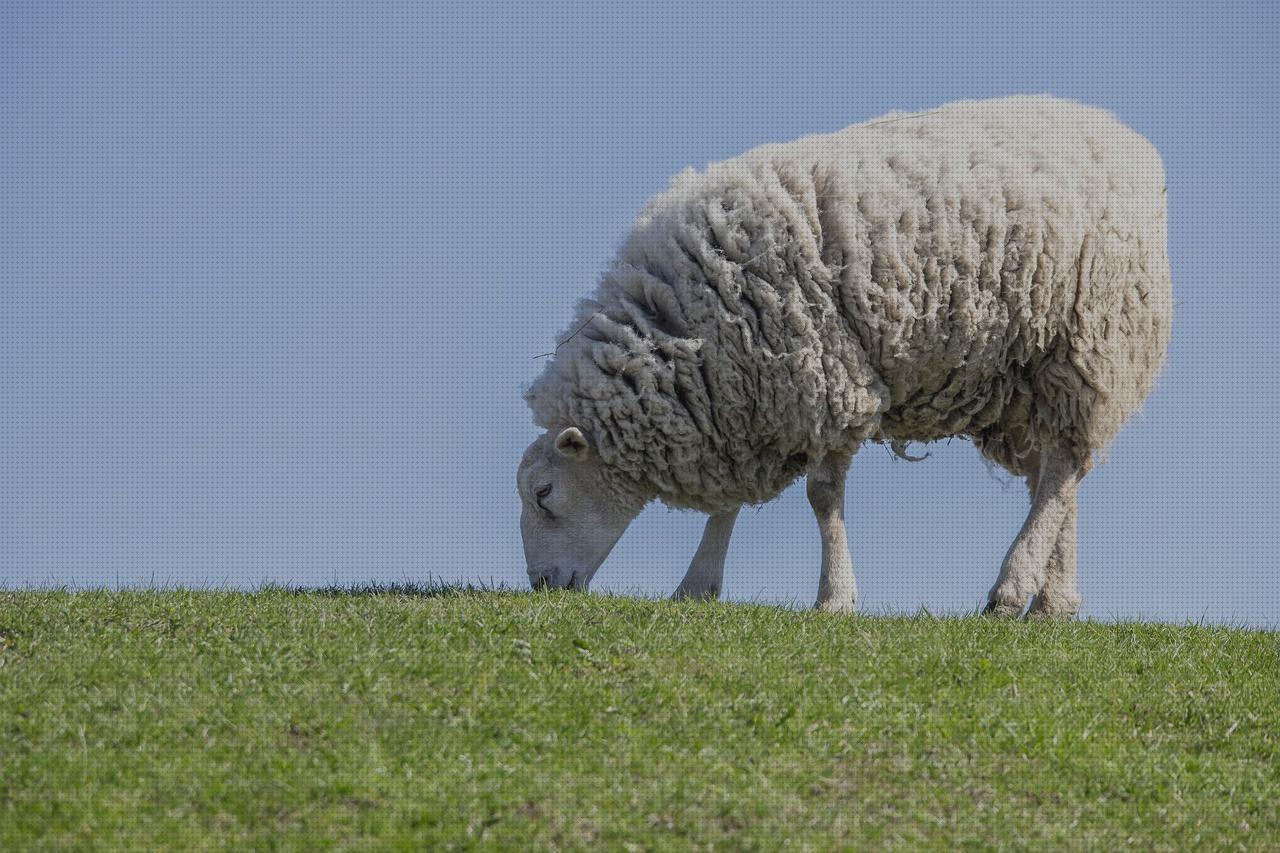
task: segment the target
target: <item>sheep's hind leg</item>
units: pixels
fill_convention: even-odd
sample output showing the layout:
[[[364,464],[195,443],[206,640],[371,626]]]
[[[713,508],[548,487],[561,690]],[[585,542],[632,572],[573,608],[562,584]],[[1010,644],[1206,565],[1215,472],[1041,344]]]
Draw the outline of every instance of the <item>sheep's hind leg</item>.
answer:
[[[1043,586],[1032,601],[1028,612],[1028,616],[1070,618],[1077,614],[1083,601],[1077,586],[1077,497],[1074,492],[1069,499],[1067,516],[1063,523],[1047,568]]]
[[[710,515],[706,524],[702,539],[686,574],[673,596],[676,600],[692,598],[711,600],[718,599],[721,590],[725,560],[731,536],[740,507],[727,512]]]
[[[856,591],[851,559],[848,549],[844,517],[844,501],[845,479],[852,455],[827,455],[808,475],[807,494],[818,522],[822,545],[821,570],[816,608],[828,612],[848,613],[853,611]]]
[[[1060,450],[1047,450],[1042,453],[1031,510],[1019,533],[1004,559],[998,580],[989,594],[985,613],[1010,617],[1020,615],[1026,606],[1028,598],[1049,586],[1050,561],[1059,557],[1055,552],[1075,502],[1076,486],[1084,468],[1069,454]],[[1055,570],[1065,585],[1066,564],[1059,562]]]

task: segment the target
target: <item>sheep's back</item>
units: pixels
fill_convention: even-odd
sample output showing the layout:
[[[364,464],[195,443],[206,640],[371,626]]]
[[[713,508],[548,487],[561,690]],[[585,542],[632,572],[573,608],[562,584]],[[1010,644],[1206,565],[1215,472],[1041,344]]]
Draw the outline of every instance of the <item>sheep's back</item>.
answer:
[[[719,241],[746,243],[755,258],[771,233],[791,239],[776,290],[824,290],[841,314],[854,345],[825,343],[866,360],[855,372],[869,371],[888,390],[878,429],[887,437],[927,441],[945,436],[976,433],[997,424],[1020,395],[1030,394],[1039,408],[1028,415],[1046,431],[1070,433],[1073,441],[1102,447],[1149,392],[1167,343],[1171,298],[1166,250],[1164,176],[1159,156],[1149,142],[1101,110],[1049,97],[1020,97],[995,101],[963,102],[917,116],[892,116],[831,134],[763,147],[687,178],[691,196],[716,205],[747,210],[748,233],[718,235]],[[1081,412],[1052,411],[1063,396],[1090,398]]]

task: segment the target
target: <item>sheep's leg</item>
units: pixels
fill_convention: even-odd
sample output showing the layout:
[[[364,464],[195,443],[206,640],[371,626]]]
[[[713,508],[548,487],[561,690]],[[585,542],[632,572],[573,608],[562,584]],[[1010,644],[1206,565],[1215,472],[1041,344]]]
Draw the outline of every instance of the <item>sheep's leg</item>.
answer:
[[[856,595],[856,587],[847,541],[844,519],[844,501],[845,479],[852,455],[827,455],[808,475],[807,494],[818,522],[822,548],[822,558],[816,608],[822,611],[844,613],[852,612]]]
[[[721,590],[725,560],[732,532],[740,507],[726,512],[711,515],[707,521],[702,539],[686,574],[672,598],[678,599],[695,598],[713,600],[718,598]]]
[[[1071,494],[1067,513],[1048,564],[1042,588],[1032,601],[1028,612],[1029,616],[1070,618],[1079,611],[1082,601],[1077,584],[1077,495]]]
[[[1074,500],[1076,487],[1083,468],[1070,454],[1060,450],[1042,451],[1037,486],[1029,514],[1003,562],[998,580],[989,594],[985,612],[997,615],[1014,616],[1021,614],[1029,597],[1039,592],[1046,579],[1049,562]]]

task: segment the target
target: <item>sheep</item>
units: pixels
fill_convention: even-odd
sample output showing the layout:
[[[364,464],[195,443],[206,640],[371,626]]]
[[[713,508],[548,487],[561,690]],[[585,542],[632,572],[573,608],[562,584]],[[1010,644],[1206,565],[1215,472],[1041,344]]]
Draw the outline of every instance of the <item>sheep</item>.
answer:
[[[728,544],[740,506],[768,502],[803,474],[822,542],[817,609],[851,612],[857,592],[844,528],[844,482],[853,454],[866,441],[892,445],[968,436],[986,458],[1027,481],[1032,506],[985,601],[987,614],[1071,617],[1081,605],[1076,576],[1076,485],[1153,388],[1167,348],[1172,318],[1163,165],[1155,147],[1106,111],[1047,95],[951,103],[920,114],[894,114],[828,134],[764,145],[700,171],[687,169],[646,205],[591,297],[582,301],[558,348],[524,397],[544,431],[526,450],[517,474],[523,544],[533,586],[585,588],[628,524],[651,499],[709,514],[703,538],[675,597],[718,597]]]

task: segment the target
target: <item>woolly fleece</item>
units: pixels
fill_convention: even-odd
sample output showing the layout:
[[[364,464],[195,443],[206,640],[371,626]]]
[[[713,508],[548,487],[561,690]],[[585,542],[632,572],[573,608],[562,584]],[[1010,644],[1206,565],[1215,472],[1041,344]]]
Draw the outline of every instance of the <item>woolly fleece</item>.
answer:
[[[830,452],[851,453],[865,440],[926,442],[949,436],[970,436],[986,456],[1018,474],[1027,474],[1038,450],[1058,447],[1084,462],[1110,442],[1152,389],[1168,343],[1172,296],[1166,245],[1165,177],[1153,145],[1102,110],[1047,96],[1021,96],[995,100],[956,102],[920,115],[894,114],[828,134],[760,147],[700,171],[686,170],[646,206],[591,298],[581,303],[554,357],[525,395],[538,424],[553,432],[570,425],[581,428],[604,463],[604,475],[623,496],[712,512],[769,500]]]

